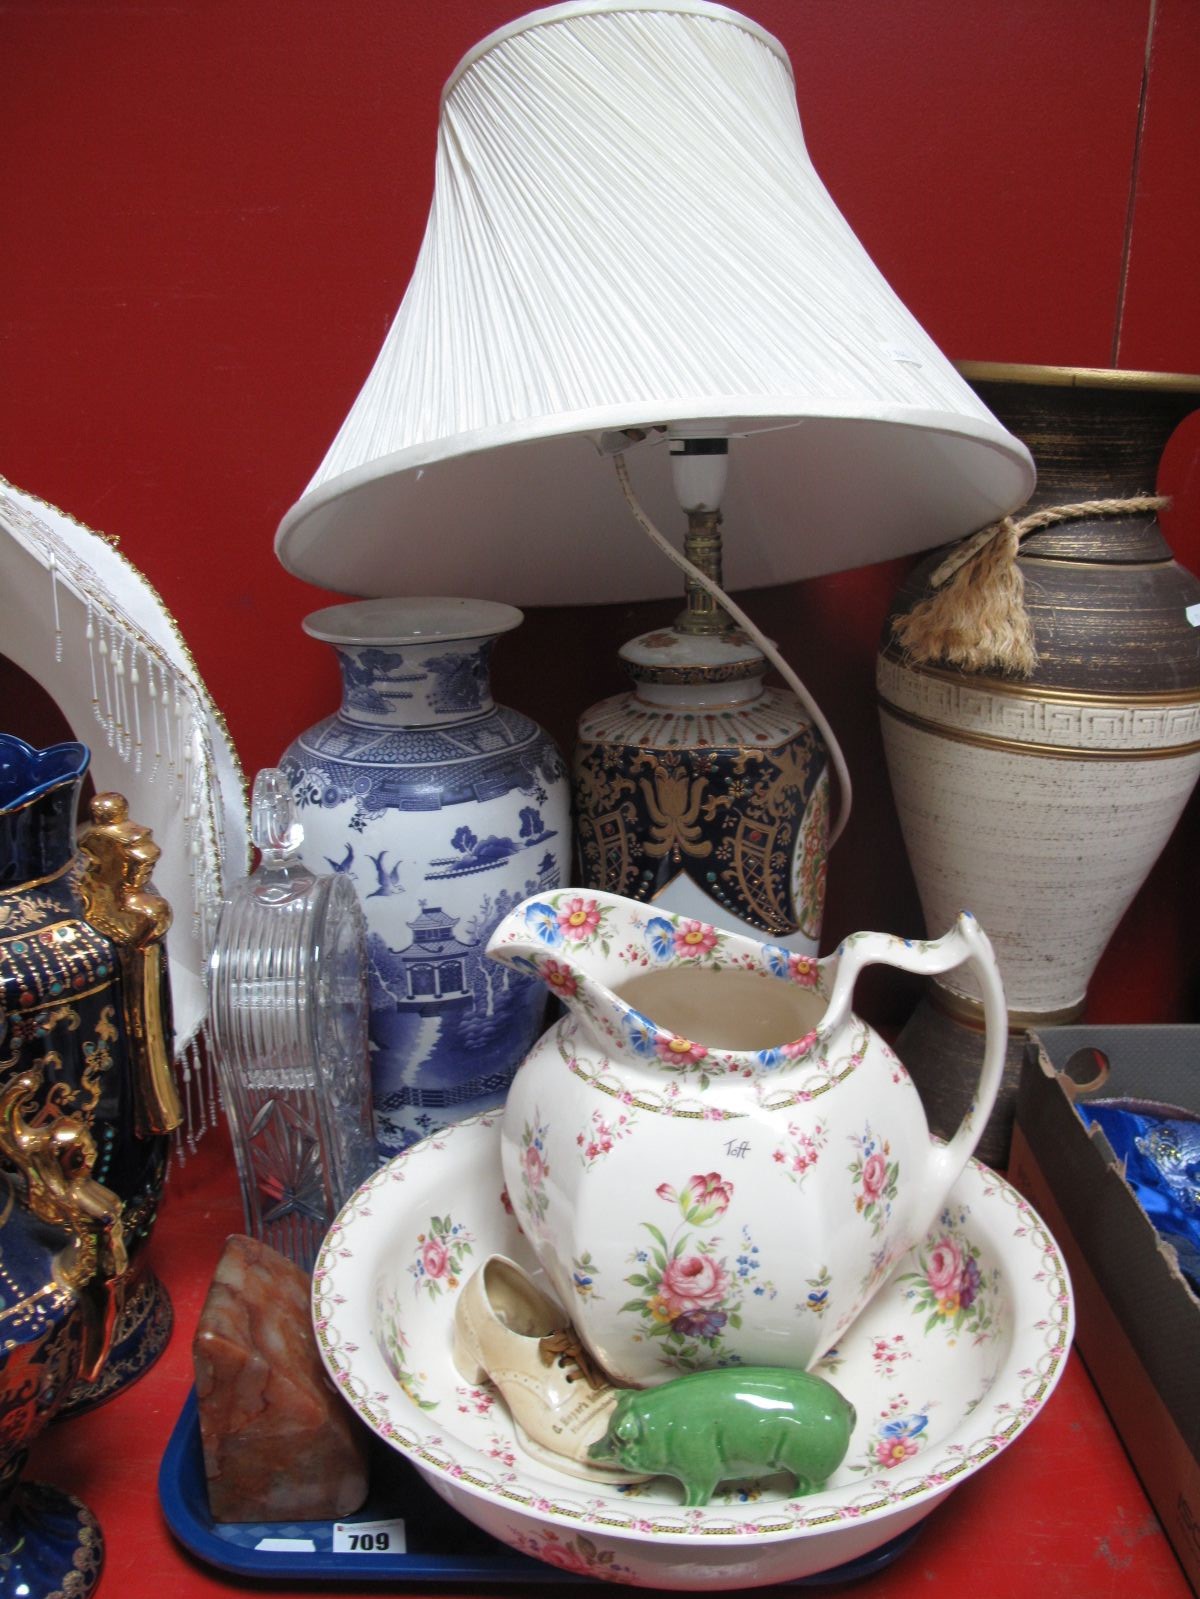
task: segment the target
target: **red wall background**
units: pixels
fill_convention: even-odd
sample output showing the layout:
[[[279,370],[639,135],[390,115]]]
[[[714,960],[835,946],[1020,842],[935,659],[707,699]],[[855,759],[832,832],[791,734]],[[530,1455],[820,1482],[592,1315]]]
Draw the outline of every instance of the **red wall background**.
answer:
[[[113,535],[159,590],[188,640],[249,772],[274,761],[290,737],[333,707],[333,661],[299,631],[300,618],[328,598],[283,573],[271,550],[277,520],[305,486],[369,367],[409,279],[430,199],[439,89],[463,51],[528,7],[515,0],[233,0],[0,0],[0,58],[5,66],[0,128],[0,474]],[[1200,230],[1200,14],[1193,0],[837,0],[743,0],[742,9],[781,38],[794,63],[801,114],[817,170],[892,284],[951,358],[1200,372],[1200,300],[1194,282]],[[873,657],[902,562],[751,596],[751,610],[809,680],[844,742],[857,785],[856,813],[831,862],[826,944],[858,925],[919,932],[920,913],[891,804],[874,709]],[[1092,1014],[1103,1020],[1200,1020],[1200,809],[1196,800],[1110,948],[1093,987]],[[497,693],[542,720],[567,747],[579,709],[622,686],[613,651],[623,639],[673,613],[674,605],[534,613],[497,656]],[[1177,439],[1162,481],[1179,499],[1167,529],[1184,564],[1200,569],[1200,467]],[[30,713],[9,689],[4,723],[24,732]],[[897,1020],[908,994],[882,988],[874,1003]]]

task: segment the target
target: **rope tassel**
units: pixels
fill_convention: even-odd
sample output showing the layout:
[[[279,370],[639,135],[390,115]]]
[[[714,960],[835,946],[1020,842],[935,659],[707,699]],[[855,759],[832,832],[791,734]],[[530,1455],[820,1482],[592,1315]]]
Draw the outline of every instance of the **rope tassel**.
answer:
[[[892,623],[892,633],[908,661],[917,664],[943,663],[970,672],[995,672],[1024,679],[1032,675],[1038,660],[1032,620],[1025,604],[1025,580],[1017,559],[1023,537],[1062,521],[1155,512],[1170,505],[1168,498],[1148,495],[1124,499],[1099,500],[1046,508],[1016,521],[1008,517],[974,534],[952,549],[930,576],[931,593]]]

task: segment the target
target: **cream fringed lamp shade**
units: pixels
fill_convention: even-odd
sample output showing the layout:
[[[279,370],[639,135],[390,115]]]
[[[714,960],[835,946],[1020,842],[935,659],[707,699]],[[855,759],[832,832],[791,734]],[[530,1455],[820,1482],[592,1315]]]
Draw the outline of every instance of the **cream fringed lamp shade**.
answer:
[[[461,62],[443,92],[433,206],[412,280],[375,365],[313,481],[278,529],[277,551],[286,569],[317,584],[365,596],[459,590],[523,605],[624,600],[674,593],[679,578],[629,520],[609,455],[625,448],[633,488],[651,518],[670,528],[680,518],[661,430],[632,445],[629,433],[703,420],[735,437],[724,501],[727,587],[760,586],[854,566],[941,543],[1005,515],[1029,497],[1035,476],[1028,451],[994,419],[888,287],[827,194],[805,150],[790,64],[778,41],[742,15],[701,0],[583,0],[535,12],[488,37]]]
[[[90,774],[97,791],[115,790],[127,797],[131,817],[150,828],[162,854],[154,869],[154,884],[172,907],[173,921],[167,938],[176,1054],[182,1070],[188,1138],[194,1140],[216,1114],[215,1085],[197,1046],[207,1024],[205,965],[219,901],[249,865],[249,820],[241,768],[226,727],[175,620],[147,580],[107,537],[87,528],[70,515],[0,477],[0,653],[44,687],[78,740],[91,750]]]

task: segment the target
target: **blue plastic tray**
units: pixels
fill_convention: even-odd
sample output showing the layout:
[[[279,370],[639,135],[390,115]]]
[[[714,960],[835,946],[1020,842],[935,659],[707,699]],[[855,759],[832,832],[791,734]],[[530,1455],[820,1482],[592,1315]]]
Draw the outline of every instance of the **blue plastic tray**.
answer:
[[[381,1444],[371,1454],[371,1495],[362,1509],[345,1523],[369,1522],[401,1517],[405,1520],[407,1552],[364,1554],[334,1551],[332,1522],[216,1524],[209,1514],[196,1396],[192,1389],[173,1430],[159,1471],[159,1495],[166,1520],[176,1538],[199,1559],[223,1571],[257,1579],[328,1584],[342,1579],[358,1583],[451,1582],[522,1584],[549,1582],[611,1587],[594,1579],[565,1577],[561,1570],[517,1553],[481,1532],[438,1497],[403,1456]],[[778,1586],[796,1589],[860,1580],[886,1567],[910,1545],[924,1523],[919,1522],[901,1536],[860,1559],[819,1575]],[[263,1539],[309,1539],[315,1548],[301,1552],[258,1548]]]

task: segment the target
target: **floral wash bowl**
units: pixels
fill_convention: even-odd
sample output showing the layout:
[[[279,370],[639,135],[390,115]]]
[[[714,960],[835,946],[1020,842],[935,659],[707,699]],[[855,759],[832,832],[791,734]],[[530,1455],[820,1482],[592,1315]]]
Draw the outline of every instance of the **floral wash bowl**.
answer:
[[[499,1115],[474,1117],[420,1142],[376,1172],[348,1202],[324,1241],[314,1274],[313,1318],[325,1365],[345,1398],[372,1428],[410,1459],[435,1490],[470,1520],[503,1542],[569,1571],[631,1584],[695,1591],[763,1585],[806,1577],[863,1557],[903,1533],[1022,1433],[1046,1403],[1063,1369],[1074,1325],[1070,1283],[1058,1247],[1038,1216],[1002,1178],[972,1161],[924,1244],[905,1257],[869,1306],[816,1369],[836,1384],[857,1409],[858,1422],[844,1463],[824,1487],[806,1498],[791,1498],[787,1481],[724,1487],[704,1509],[684,1510],[678,1485],[663,1477],[628,1488],[588,1483],[538,1464],[520,1450],[503,1402],[490,1388],[464,1384],[450,1358],[455,1293],[470,1272],[494,1251],[539,1271],[508,1207],[500,1161]]]

